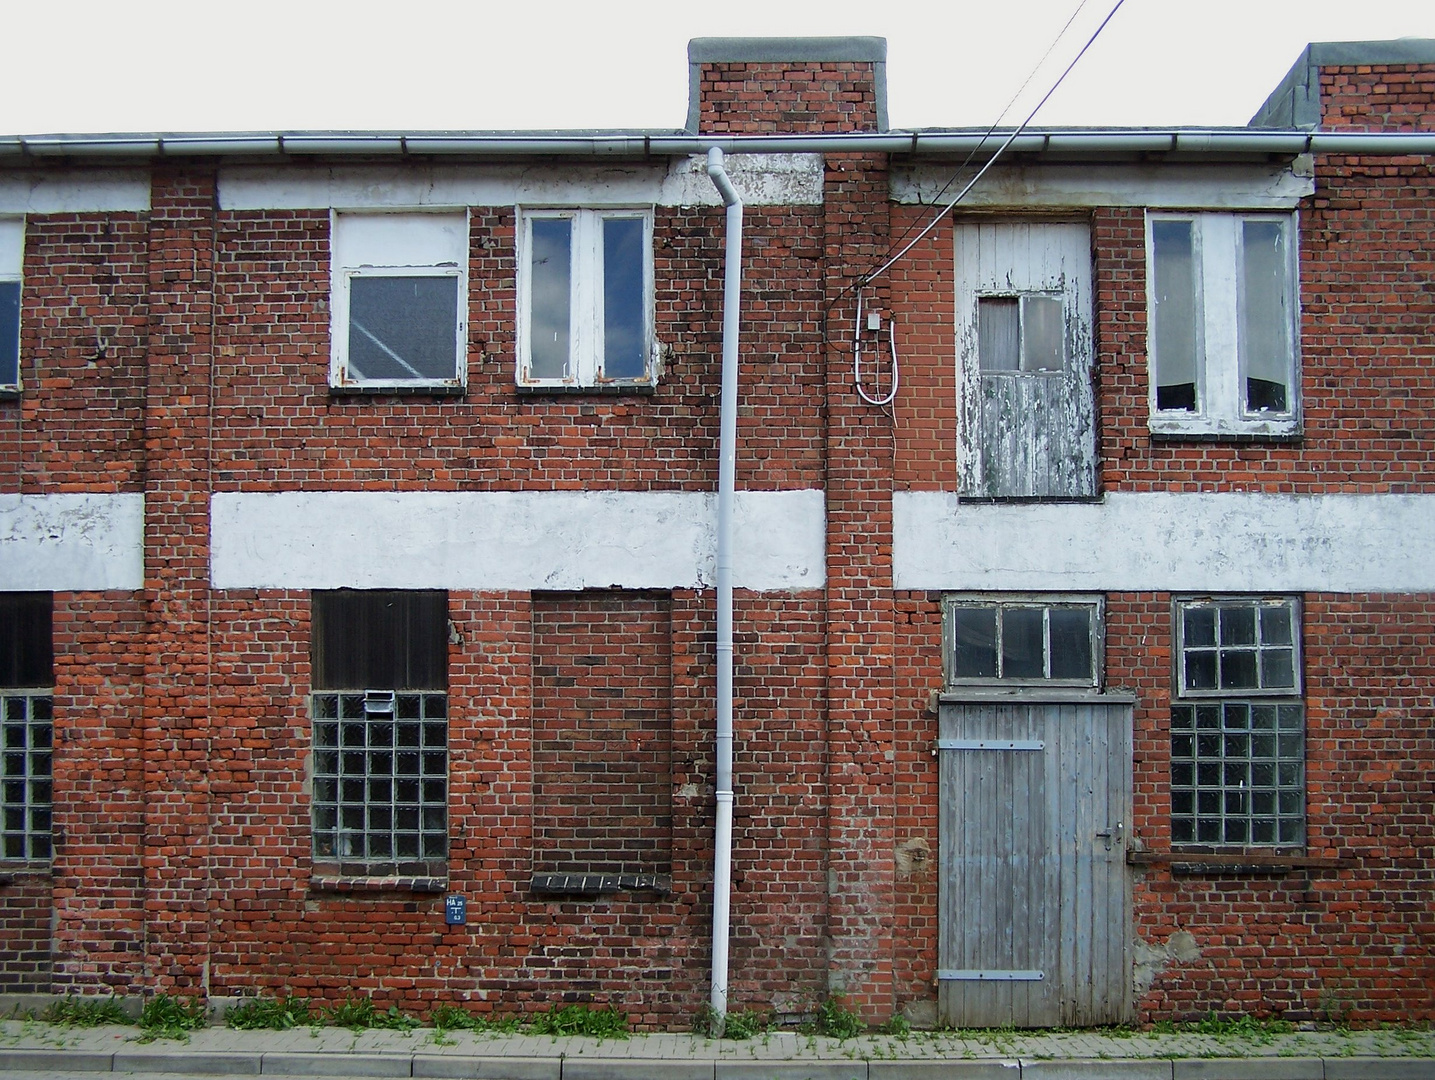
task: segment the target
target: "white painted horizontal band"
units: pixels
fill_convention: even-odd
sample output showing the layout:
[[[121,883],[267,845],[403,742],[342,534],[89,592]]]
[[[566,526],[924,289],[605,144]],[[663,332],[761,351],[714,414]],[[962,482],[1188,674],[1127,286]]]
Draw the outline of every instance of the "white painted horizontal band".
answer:
[[[346,209],[505,206],[556,206],[721,205],[721,199],[706,172],[705,158],[698,156],[646,162],[609,164],[365,166],[233,166],[220,169],[219,204],[226,210],[301,209]],[[732,154],[724,162],[730,178],[747,205],[818,205],[823,201],[824,166],[822,154]]]
[[[1191,164],[1136,163],[1096,165],[1066,164],[996,167],[962,200],[965,207],[1057,208],[1068,207],[1120,206],[1195,209],[1294,209],[1301,198],[1314,193],[1314,178],[1277,165],[1231,163]],[[892,200],[907,204],[932,204],[952,178],[952,166],[921,162],[892,169],[889,182]]]
[[[140,169],[108,169],[81,171],[17,170],[0,172],[0,213],[25,214],[127,212],[147,212],[150,208],[151,181],[147,171]]]
[[[143,587],[144,497],[140,494],[64,494],[34,495],[0,494],[0,591],[61,591],[138,589]]]
[[[437,588],[559,590],[608,587],[645,588],[705,587],[714,581],[716,495],[694,492],[607,492],[334,492],[224,493],[211,496],[212,582],[216,588]],[[822,588],[825,580],[825,498],[820,490],[736,493],[734,583],[739,588],[774,591]]]
[[[950,492],[905,492],[894,495],[894,582],[897,589],[943,590],[1260,592],[1264,591],[1435,592],[1435,495],[1290,495],[1255,493],[1110,493],[1099,503],[962,503]]]

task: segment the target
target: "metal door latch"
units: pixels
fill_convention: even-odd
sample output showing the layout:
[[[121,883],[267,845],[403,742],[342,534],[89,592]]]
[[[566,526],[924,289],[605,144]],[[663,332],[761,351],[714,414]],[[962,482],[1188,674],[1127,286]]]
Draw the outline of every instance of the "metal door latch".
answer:
[[[1113,840],[1119,843],[1122,839],[1123,831],[1123,822],[1117,821],[1114,825],[1104,830],[1098,831],[1095,835],[1103,839],[1105,843],[1105,850],[1110,851],[1112,847]]]

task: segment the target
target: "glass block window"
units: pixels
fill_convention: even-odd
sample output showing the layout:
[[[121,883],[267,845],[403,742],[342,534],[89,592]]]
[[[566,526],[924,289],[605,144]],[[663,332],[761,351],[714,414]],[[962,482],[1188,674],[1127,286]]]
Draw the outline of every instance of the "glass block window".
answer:
[[[1304,845],[1304,712],[1301,703],[1232,700],[1173,705],[1172,713],[1171,801],[1173,842],[1221,845]]]
[[[407,873],[406,863],[431,863],[446,859],[447,823],[447,698],[445,692],[318,692],[312,695],[314,746],[313,842],[315,859],[365,863],[368,873]]]
[[[951,684],[1014,683],[1066,684],[1077,686],[1098,686],[1101,654],[1101,608],[1099,600],[986,599],[953,597],[946,602],[947,683]]]
[[[53,727],[52,699],[48,693],[0,693],[0,788],[0,816],[3,820],[3,858],[17,860],[48,860],[51,856],[51,778]]]

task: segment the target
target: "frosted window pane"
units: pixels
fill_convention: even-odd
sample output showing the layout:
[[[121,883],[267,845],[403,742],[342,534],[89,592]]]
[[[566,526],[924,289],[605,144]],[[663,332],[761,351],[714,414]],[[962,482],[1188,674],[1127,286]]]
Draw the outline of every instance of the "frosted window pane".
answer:
[[[350,279],[349,376],[359,380],[384,382],[453,380],[456,373],[457,277],[397,276],[393,277],[359,276]]]
[[[1062,300],[1058,297],[1028,296],[1023,301],[1022,369],[1028,371],[1061,371],[1064,366],[1064,343],[1065,331]]]
[[[536,379],[561,379],[569,376],[570,336],[572,221],[566,218],[533,218],[531,222],[529,316],[530,376]]]
[[[979,366],[981,371],[1017,371],[1020,365],[1019,342],[1019,313],[1018,302],[1015,298],[983,297],[978,302],[979,328]]]
[[[646,354],[644,298],[644,220],[629,218],[608,218],[603,220],[604,296],[604,375],[610,379],[640,379],[646,374]]]
[[[1242,221],[1242,250],[1240,312],[1240,355],[1246,379],[1245,406],[1247,411],[1288,412],[1290,360],[1286,282],[1285,230],[1282,221],[1254,219]]]
[[[1154,365],[1157,409],[1193,411],[1197,408],[1197,320],[1198,308],[1194,256],[1193,223],[1189,221],[1157,220],[1152,223],[1154,264],[1151,275],[1154,300]]]

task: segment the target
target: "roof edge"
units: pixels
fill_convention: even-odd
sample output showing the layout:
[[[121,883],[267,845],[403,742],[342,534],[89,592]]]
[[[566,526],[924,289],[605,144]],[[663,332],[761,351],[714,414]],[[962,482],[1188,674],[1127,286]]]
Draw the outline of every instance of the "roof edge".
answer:
[[[1251,127],[1264,127],[1313,129],[1319,126],[1321,115],[1319,96],[1319,70],[1324,67],[1375,65],[1435,65],[1435,39],[1411,38],[1386,40],[1318,42],[1308,44],[1288,72],[1248,123]]]
[[[887,39],[879,36],[836,36],[832,37],[705,37],[691,39],[688,46],[689,63],[783,62],[788,61],[831,62],[865,62],[884,63],[887,58]]]

